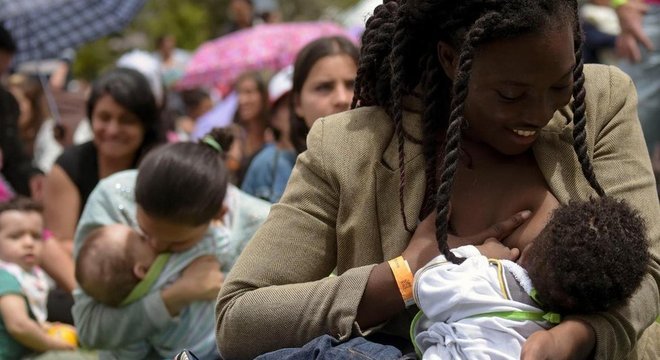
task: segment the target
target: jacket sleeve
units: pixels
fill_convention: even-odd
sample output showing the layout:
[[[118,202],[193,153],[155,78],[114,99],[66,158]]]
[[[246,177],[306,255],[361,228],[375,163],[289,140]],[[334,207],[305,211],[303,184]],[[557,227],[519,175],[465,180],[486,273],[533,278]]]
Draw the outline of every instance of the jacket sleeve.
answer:
[[[660,277],[660,207],[653,173],[636,110],[637,100],[636,93],[631,79],[617,68],[609,67],[610,80],[608,105],[599,110],[594,133],[593,166],[596,175],[607,195],[625,200],[639,211],[646,221],[651,259],[647,273],[640,287],[626,306],[601,314],[590,316],[577,316],[592,325],[595,331],[597,344],[595,359],[625,359],[631,351],[646,329],[653,324],[660,311],[659,285]],[[660,339],[650,339],[656,344],[648,346],[659,346]]]
[[[218,346],[224,357],[233,359],[252,358],[259,354],[281,348],[301,346],[310,340],[324,334],[330,334],[341,339],[347,339],[358,328],[354,324],[358,306],[374,264],[351,269],[338,276],[328,277],[336,266],[337,246],[336,222],[340,195],[340,189],[324,162],[323,119],[314,124],[307,139],[308,150],[299,156],[286,191],[280,203],[273,205],[269,216],[246,247],[230,273],[220,292],[216,309]]]

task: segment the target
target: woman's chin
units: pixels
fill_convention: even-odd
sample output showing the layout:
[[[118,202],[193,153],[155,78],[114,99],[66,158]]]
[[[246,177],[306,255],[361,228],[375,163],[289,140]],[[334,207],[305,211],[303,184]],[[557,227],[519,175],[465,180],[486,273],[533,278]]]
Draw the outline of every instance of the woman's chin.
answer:
[[[99,155],[105,157],[103,158],[112,159],[124,159],[128,157],[133,157],[135,153],[134,152],[126,151],[126,149],[108,148],[110,149],[100,149],[99,151]]]

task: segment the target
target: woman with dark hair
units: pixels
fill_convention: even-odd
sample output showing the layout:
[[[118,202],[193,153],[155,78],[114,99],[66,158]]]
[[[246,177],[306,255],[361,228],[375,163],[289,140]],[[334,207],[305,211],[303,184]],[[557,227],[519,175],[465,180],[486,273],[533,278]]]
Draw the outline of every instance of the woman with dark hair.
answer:
[[[228,183],[229,174],[225,165],[226,151],[234,140],[230,129],[213,129],[197,143],[183,142],[165,145],[148,154],[137,170],[122,171],[102,180],[91,194],[76,230],[75,241],[75,255],[78,264],[90,269],[94,267],[84,255],[90,251],[81,251],[90,234],[104,225],[120,223],[132,227],[159,253],[173,253],[152,287],[143,288],[138,300],[122,307],[111,307],[95,300],[79,288],[74,291],[75,304],[72,310],[82,343],[93,348],[107,350],[102,356],[120,359],[173,358],[174,352],[184,347],[193,348],[204,359],[216,358],[217,351],[213,339],[213,302],[222,283],[222,274],[229,271],[237,257],[268,213],[271,204],[245,194]],[[81,282],[85,282],[83,274],[77,273]]]
[[[306,137],[313,122],[322,117],[348,110],[353,94],[353,88],[357,69],[358,49],[350,40],[339,36],[319,38],[305,46],[297,56],[292,74],[288,77],[288,91],[273,103],[273,121],[287,104],[290,123],[276,131],[276,137],[286,136],[288,139],[279,139],[277,145],[268,146],[256,155],[247,172],[241,188],[249,193],[272,202],[278,202],[283,193],[294,165],[297,154],[306,149]],[[294,149],[284,147],[293,145]]]
[[[70,251],[76,224],[88,197],[98,181],[116,172],[136,167],[142,157],[155,145],[162,141],[158,128],[159,113],[154,96],[145,77],[135,70],[124,68],[116,68],[105,73],[94,83],[87,104],[87,113],[93,133],[93,140],[67,149],[58,159],[46,179],[44,204],[46,224],[58,241],[65,243]]]
[[[35,156],[35,151],[38,134],[48,115],[42,88],[38,80],[22,74],[14,74],[9,77],[9,89],[16,99],[19,105],[20,111],[20,115],[18,120],[19,134],[26,153],[33,160]]]
[[[268,93],[267,85],[262,76],[257,72],[246,72],[241,75],[235,83],[234,87],[238,97],[238,106],[234,118],[234,122],[240,126],[242,130],[242,134],[237,134],[238,140],[242,145],[242,158],[241,167],[237,174],[238,184],[242,183],[242,178],[252,159],[265,145],[265,132],[268,126],[269,112]]]
[[[536,332],[523,345],[521,359],[628,359],[657,358],[660,324],[654,322],[657,315],[660,247],[660,213],[651,166],[636,113],[636,94],[630,79],[615,67],[583,64],[577,1],[559,0],[405,0],[384,2],[366,23],[354,99],[355,110],[317,121],[308,134],[307,150],[299,156],[284,196],[236,263],[221,290],[216,311],[218,344],[223,356],[234,359],[249,358],[281,348],[307,347],[272,353],[269,358],[284,358],[289,352],[334,353],[366,352],[380,359],[395,359],[412,350],[408,329],[416,312],[411,286],[414,273],[441,252],[451,262],[461,262],[448,249],[468,244],[479,245],[493,237],[509,248],[524,249],[542,229],[555,201],[562,204],[606,194],[627,201],[647,221],[651,260],[640,287],[627,304],[604,313],[568,316],[552,329]]]
[[[359,54],[359,50],[349,39],[339,36],[334,36],[315,40],[303,48],[299,53],[295,61],[292,85],[291,110],[291,131],[292,141],[297,152],[301,154],[306,148],[306,138],[310,128],[317,119],[340,112],[348,110],[353,94]]]

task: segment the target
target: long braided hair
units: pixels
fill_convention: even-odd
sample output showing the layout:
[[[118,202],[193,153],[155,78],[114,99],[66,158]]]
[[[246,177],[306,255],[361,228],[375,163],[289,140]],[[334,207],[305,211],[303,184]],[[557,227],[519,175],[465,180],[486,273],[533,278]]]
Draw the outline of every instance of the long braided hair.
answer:
[[[574,30],[574,45],[577,64],[573,73],[574,82],[573,97],[574,149],[585,177],[591,186],[601,197],[605,193],[596,179],[587,151],[586,134],[585,96],[582,51],[582,33],[578,19],[577,0],[384,0],[374,11],[373,15],[366,23],[352,107],[377,105],[383,107],[394,122],[395,135],[398,142],[400,180],[399,199],[405,230],[412,232],[405,215],[404,189],[406,182],[404,141],[410,138],[403,126],[403,98],[414,94],[418,87],[423,93],[424,111],[422,115],[426,189],[419,219],[424,218],[436,209],[436,235],[441,253],[451,261],[459,264],[462,260],[449,251],[447,240],[449,205],[453,182],[459,160],[461,136],[466,124],[463,114],[468,91],[473,57],[478,47],[494,40],[512,38],[545,28],[552,22],[572,23]],[[450,80],[441,68],[437,53],[437,45],[442,40],[459,50],[458,66],[454,81]],[[445,157],[440,164],[442,172],[438,180],[436,175],[440,156]]]

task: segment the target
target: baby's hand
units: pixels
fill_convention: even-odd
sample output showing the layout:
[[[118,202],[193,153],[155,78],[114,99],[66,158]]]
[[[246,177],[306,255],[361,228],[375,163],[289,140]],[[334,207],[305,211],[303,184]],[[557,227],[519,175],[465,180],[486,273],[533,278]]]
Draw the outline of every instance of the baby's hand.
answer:
[[[519,249],[515,248],[508,248],[495,238],[489,238],[481,245],[476,246],[480,253],[485,256],[489,258],[498,259],[505,259],[513,261],[517,259],[520,254]]]

